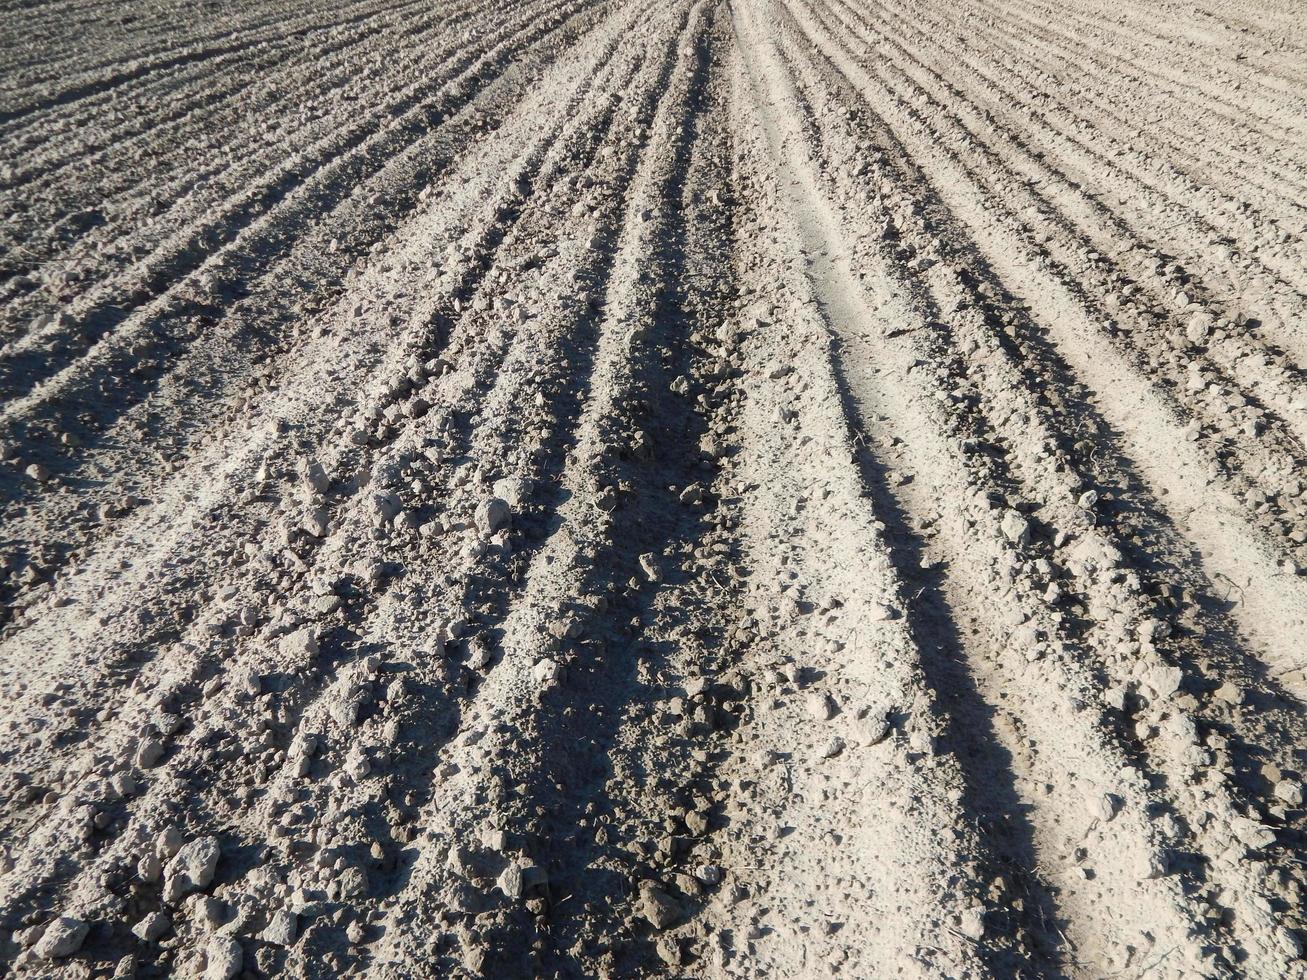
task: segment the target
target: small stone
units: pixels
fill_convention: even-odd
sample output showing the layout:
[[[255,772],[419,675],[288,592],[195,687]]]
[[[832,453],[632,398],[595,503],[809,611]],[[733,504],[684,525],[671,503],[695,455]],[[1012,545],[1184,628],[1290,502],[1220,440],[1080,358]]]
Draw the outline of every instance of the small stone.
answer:
[[[167,884],[165,890],[165,900],[172,902],[190,892],[203,890],[212,882],[221,850],[215,837],[202,837],[189,842],[180,848],[167,866]]]
[[[973,907],[961,913],[959,925],[960,931],[969,938],[975,941],[983,939],[985,932],[984,909],[980,907]]]
[[[821,759],[827,759],[832,758],[839,755],[845,748],[845,741],[837,736],[830,739],[824,746],[821,751]]]
[[[301,525],[305,532],[316,538],[325,538],[329,531],[329,514],[325,507],[317,507],[307,511],[304,516]]]
[[[1005,538],[1011,543],[1019,547],[1025,547],[1029,545],[1031,538],[1031,531],[1029,522],[1025,517],[1015,510],[1009,510],[1002,520],[1000,527]]]
[[[508,503],[499,497],[493,497],[482,502],[476,509],[474,517],[475,524],[484,538],[493,534],[508,523],[511,516],[511,512]]]
[[[168,916],[160,911],[155,911],[148,914],[132,928],[132,932],[143,941],[152,942],[158,939],[170,930],[172,923]]]
[[[515,900],[521,898],[525,891],[525,881],[522,869],[516,862],[509,864],[497,878],[496,883],[500,891],[507,897]]]
[[[1243,692],[1239,687],[1228,681],[1215,691],[1215,697],[1219,700],[1231,705],[1240,705],[1243,701]]]
[[[533,678],[542,689],[547,689],[561,684],[564,672],[562,665],[551,659],[545,658],[536,663],[532,670]]]
[[[341,872],[337,881],[340,897],[344,899],[361,898],[366,896],[368,889],[368,882],[366,872],[360,867],[347,867]]]
[[[278,645],[279,652],[283,658],[297,660],[315,658],[319,652],[319,645],[313,629],[309,627],[303,627],[282,637]]]
[[[144,769],[153,768],[160,760],[164,753],[164,745],[155,737],[144,737],[139,743],[134,758],[135,764]]]
[[[859,736],[869,745],[875,745],[885,740],[891,732],[891,727],[887,712],[883,710],[872,710],[866,712],[858,721],[857,728]]]
[[[662,573],[655,555],[650,553],[640,555],[639,562],[642,570],[646,578],[652,583],[659,583],[662,579]]]
[[[137,874],[144,882],[153,883],[158,881],[162,873],[162,862],[159,856],[153,853],[146,853],[137,863]]]
[[[1235,817],[1231,822],[1231,828],[1238,839],[1250,849],[1260,849],[1276,842],[1276,836],[1274,831],[1258,822],[1246,817]]]
[[[1275,931],[1275,938],[1278,945],[1290,959],[1299,959],[1302,955],[1302,943],[1295,932],[1284,926],[1276,926]]]
[[[1120,806],[1120,800],[1114,795],[1105,793],[1100,796],[1096,803],[1095,808],[1098,817],[1105,822],[1110,822],[1116,815]]]
[[[808,695],[807,704],[809,712],[816,720],[824,722],[833,718],[837,711],[837,706],[833,698],[827,693],[812,692]]]
[[[1203,312],[1198,312],[1191,316],[1187,323],[1185,332],[1188,340],[1196,345],[1205,343],[1209,338],[1214,322],[1210,314]]]
[[[206,967],[204,975],[205,980],[230,980],[241,971],[243,964],[243,950],[239,942],[229,936],[215,935],[210,939],[206,949]]]
[[[709,886],[715,886],[720,884],[724,877],[723,869],[720,866],[712,864],[700,865],[695,869],[694,876],[702,883]]]
[[[521,477],[507,477],[494,482],[491,489],[496,498],[500,499],[507,503],[510,508],[519,508],[529,502],[532,489],[531,481]]]
[[[330,481],[321,463],[316,460],[306,460],[301,463],[299,471],[301,482],[308,491],[315,494],[324,494],[330,486]]]
[[[640,887],[639,912],[655,929],[662,930],[674,924],[683,915],[682,910],[677,902],[658,886],[652,883],[645,883]]]
[[[287,909],[282,909],[274,913],[262,934],[264,941],[282,946],[291,946],[295,942],[297,930],[297,918],[294,912]]]
[[[1274,794],[1277,798],[1294,807],[1300,806],[1304,799],[1304,794],[1302,784],[1295,781],[1285,779],[1278,782],[1274,788]]]
[[[71,955],[80,949],[89,931],[89,924],[82,920],[65,915],[61,915],[49,923],[33,947],[36,956],[46,959],[62,958]]]
[[[885,604],[873,601],[868,603],[867,608],[867,618],[873,622],[884,622],[889,621],[895,618],[895,613],[892,607]]]

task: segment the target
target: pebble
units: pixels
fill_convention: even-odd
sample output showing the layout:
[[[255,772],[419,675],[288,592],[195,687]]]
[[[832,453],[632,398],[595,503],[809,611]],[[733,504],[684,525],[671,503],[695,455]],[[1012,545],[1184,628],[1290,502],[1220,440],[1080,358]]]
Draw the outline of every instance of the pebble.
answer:
[[[639,561],[642,571],[650,583],[659,583],[662,579],[662,573],[655,555],[651,553],[647,553],[640,556]]]
[[[661,888],[655,884],[647,882],[641,885],[638,907],[640,913],[655,929],[662,930],[668,928],[681,918],[682,912],[679,904]]]
[[[1201,311],[1192,315],[1186,326],[1186,337],[1193,344],[1202,344],[1208,340],[1213,326],[1213,318],[1208,314]]]
[[[840,754],[845,749],[845,741],[841,738],[837,736],[830,739],[821,750],[821,758],[826,759],[832,758]]]
[[[531,480],[520,477],[508,477],[495,481],[492,485],[492,491],[495,497],[507,503],[510,508],[519,508],[529,501],[532,488]]]
[[[869,602],[867,606],[867,618],[873,622],[884,622],[889,621],[895,618],[895,612],[893,608],[885,604],[877,602]]]
[[[230,980],[241,971],[243,964],[243,951],[239,942],[228,936],[218,935],[211,938],[206,949],[206,969],[204,975],[205,980]]]
[[[284,658],[296,660],[316,657],[319,652],[319,645],[314,632],[310,627],[303,627],[282,637],[278,645],[279,652]]]
[[[1281,780],[1274,786],[1274,795],[1279,799],[1292,806],[1299,806],[1303,803],[1304,797],[1303,787],[1300,783],[1290,780]]]
[[[475,525],[482,536],[487,537],[493,534],[508,523],[511,515],[510,507],[506,501],[498,497],[492,497],[479,504],[475,511],[474,518]]]
[[[299,471],[301,482],[307,490],[315,494],[324,494],[330,486],[330,481],[321,463],[316,460],[305,460],[301,464]]]
[[[155,737],[146,737],[140,740],[134,758],[135,764],[144,769],[153,768],[162,758],[164,751],[164,745]]]
[[[132,933],[142,940],[148,942],[152,942],[158,939],[170,930],[172,923],[168,916],[160,911],[155,911],[148,914],[132,928]]]
[[[73,954],[81,947],[89,931],[89,923],[71,916],[61,915],[49,923],[33,948],[35,955],[45,959],[62,958]]]
[[[533,678],[541,689],[548,689],[561,683],[563,678],[563,667],[554,660],[546,658],[536,663],[532,669]]]
[[[715,886],[721,883],[724,877],[723,869],[719,866],[714,864],[705,864],[697,867],[694,872],[694,876],[702,883],[709,886]]]
[[[807,697],[807,704],[809,712],[816,720],[824,722],[833,718],[837,711],[837,706],[834,700],[829,694],[813,692]]]
[[[886,711],[872,711],[867,712],[858,722],[858,730],[861,737],[870,745],[878,744],[886,739],[890,735],[891,727]]]
[[[171,903],[188,893],[205,889],[213,880],[221,850],[217,839],[211,836],[198,838],[182,846],[167,865],[167,881],[165,887],[165,900]]]
[[[1029,522],[1025,517],[1015,510],[1009,510],[1002,519],[1001,530],[1007,540],[1018,547],[1025,547],[1029,545],[1031,538],[1031,531]]]
[[[366,896],[368,889],[368,881],[366,873],[361,867],[347,867],[341,872],[337,882],[338,893],[342,899],[362,898]]]
[[[290,946],[294,944],[297,932],[297,918],[294,912],[284,909],[275,912],[262,934],[263,941],[282,946]]]

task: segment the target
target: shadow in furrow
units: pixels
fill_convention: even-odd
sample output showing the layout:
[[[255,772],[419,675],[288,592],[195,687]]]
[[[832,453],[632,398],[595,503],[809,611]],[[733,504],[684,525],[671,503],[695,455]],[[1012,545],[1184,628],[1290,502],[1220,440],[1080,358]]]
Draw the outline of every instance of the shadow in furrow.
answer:
[[[995,727],[995,711],[978,689],[969,669],[964,624],[945,598],[947,564],[927,562],[923,539],[913,531],[910,516],[891,491],[887,468],[870,449],[856,421],[862,415],[851,389],[840,356],[833,359],[845,415],[850,421],[858,468],[876,514],[882,521],[907,593],[913,596],[908,612],[927,683],[935,692],[945,723],[945,746],[958,757],[966,788],[964,809],[974,815],[982,838],[990,845],[990,853],[979,856],[989,881],[1004,880],[997,893],[990,896],[1006,918],[999,926],[1028,948],[1029,961],[1018,960],[1010,949],[987,949],[984,958],[999,976],[1020,976],[1032,971],[1044,977],[1062,974],[1061,929],[1048,883],[1039,875],[1033,828],[1025,814],[1029,807],[1018,797],[1012,759]]]

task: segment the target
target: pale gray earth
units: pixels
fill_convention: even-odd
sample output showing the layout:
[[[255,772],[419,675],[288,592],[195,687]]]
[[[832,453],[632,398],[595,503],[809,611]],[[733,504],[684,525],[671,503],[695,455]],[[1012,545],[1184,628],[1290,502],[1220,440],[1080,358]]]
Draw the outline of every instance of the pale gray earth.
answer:
[[[837,977],[1304,978],[1307,708],[1307,25],[1293,1],[779,0],[122,3],[6,2],[0,25],[0,975],[24,977]]]

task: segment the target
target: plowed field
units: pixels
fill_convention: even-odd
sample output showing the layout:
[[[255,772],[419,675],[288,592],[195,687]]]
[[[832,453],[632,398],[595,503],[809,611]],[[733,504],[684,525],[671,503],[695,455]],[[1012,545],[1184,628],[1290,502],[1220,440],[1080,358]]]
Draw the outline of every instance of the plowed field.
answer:
[[[0,29],[0,974],[36,977],[842,977],[1301,978],[1307,921],[1307,25],[1292,1],[1037,0],[451,0],[447,2],[10,2]]]

